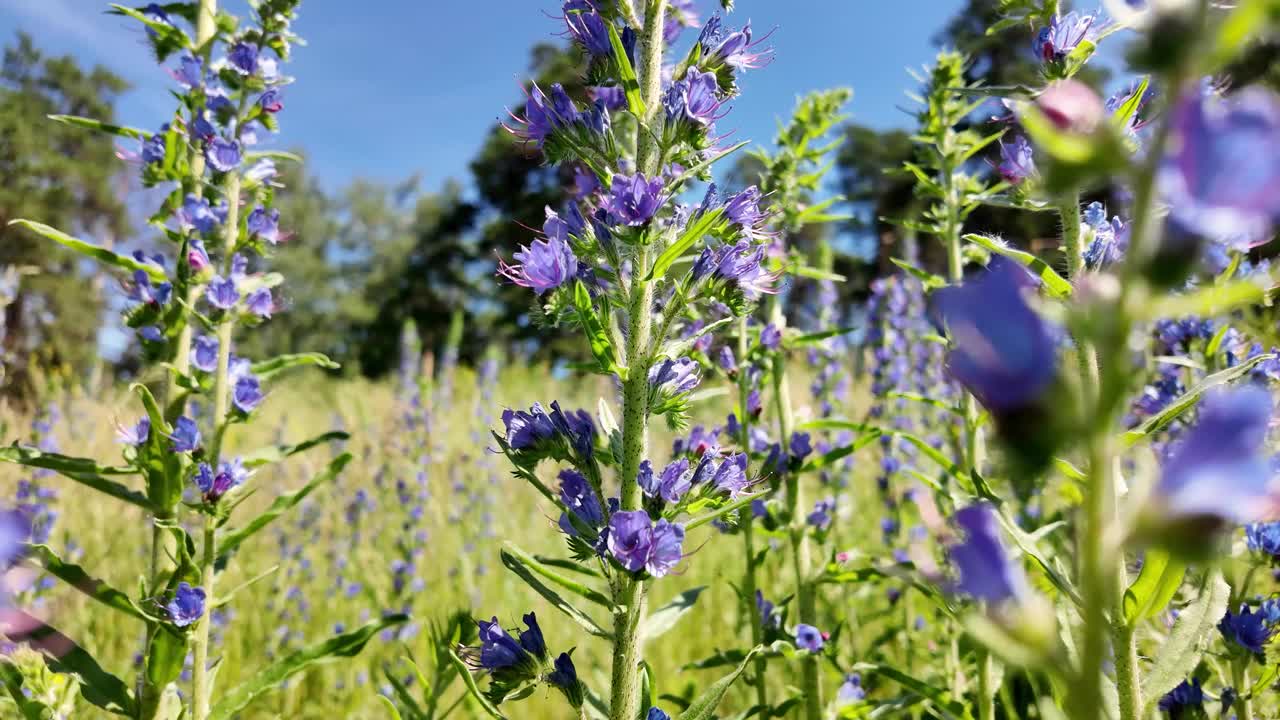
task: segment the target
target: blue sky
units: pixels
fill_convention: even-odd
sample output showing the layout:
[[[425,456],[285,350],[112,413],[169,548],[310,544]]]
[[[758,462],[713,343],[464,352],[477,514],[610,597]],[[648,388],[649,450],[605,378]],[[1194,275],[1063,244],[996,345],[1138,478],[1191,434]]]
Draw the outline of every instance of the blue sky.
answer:
[[[307,41],[286,71],[299,81],[288,89],[278,146],[305,148],[311,169],[332,190],[356,176],[392,182],[420,172],[428,189],[437,188],[448,178],[467,178],[467,163],[492,122],[521,97],[518,88],[527,70],[528,48],[562,30],[554,16],[557,0],[380,0],[358,3],[335,0],[304,1],[296,29]],[[788,114],[797,96],[811,89],[848,85],[856,91],[850,110],[856,121],[879,127],[903,125],[904,91],[913,84],[905,69],[926,63],[935,54],[930,39],[961,4],[960,0],[740,0],[729,22],[735,26],[750,18],[758,35],[772,30],[776,61],[748,76],[731,115],[720,125],[736,130],[735,138],[770,143],[778,119]],[[0,37],[7,45],[18,28],[34,34],[40,46],[55,53],[72,53],[87,63],[102,63],[126,77],[134,87],[118,104],[121,122],[151,129],[172,109],[168,76],[151,62],[135,23],[102,13],[103,0],[0,0]],[[699,0],[704,14],[719,4],[714,0]]]

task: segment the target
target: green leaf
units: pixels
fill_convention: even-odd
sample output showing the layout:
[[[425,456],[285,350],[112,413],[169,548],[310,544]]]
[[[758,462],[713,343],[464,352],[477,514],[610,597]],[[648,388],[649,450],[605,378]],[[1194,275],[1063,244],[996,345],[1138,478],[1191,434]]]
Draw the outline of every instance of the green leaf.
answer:
[[[616,28],[612,22],[605,23],[610,37],[610,42],[613,49],[613,58],[618,74],[618,78],[624,90],[630,112],[638,119],[644,118],[646,109],[642,96],[637,75]]]
[[[208,720],[230,720],[252,703],[254,699],[263,693],[278,688],[283,681],[312,665],[330,661],[335,658],[352,657],[360,653],[370,639],[386,628],[397,626],[409,621],[408,615],[394,614],[371,622],[351,632],[339,635],[291,654],[259,671],[247,681],[223,693],[217,703],[211,710]]]
[[[700,695],[678,716],[676,720],[709,720],[714,717],[715,712],[720,703],[734,682],[745,670],[751,660],[762,648],[756,647],[746,654],[742,662],[731,672],[718,680],[711,685]]]
[[[127,684],[117,677],[105,671],[90,654],[58,630],[19,610],[9,609],[7,613],[11,616],[7,633],[8,638],[15,643],[26,643],[43,654],[46,666],[55,673],[75,676],[78,681],[80,693],[84,699],[95,706],[112,713],[132,717],[136,714],[136,704]]]
[[[317,366],[324,369],[331,370],[340,369],[340,365],[321,353],[312,352],[304,353],[283,355],[253,364],[251,368],[252,373],[263,381],[270,379],[277,375],[290,370],[306,366]]]
[[[1185,563],[1173,558],[1165,551],[1155,548],[1148,548],[1144,554],[1143,565],[1138,578],[1126,589],[1123,601],[1125,621],[1130,625],[1155,616],[1163,610],[1173,598],[1182,583],[1186,569]]]
[[[955,717],[968,717],[968,713],[962,703],[950,697],[948,691],[920,680],[912,675],[885,664],[860,662],[854,665],[853,670],[866,674],[871,673],[887,677],[897,682],[906,689],[932,701],[937,705],[939,710],[943,710]]]
[[[188,639],[186,635],[177,633],[164,626],[159,626],[152,639],[145,670],[149,681],[154,687],[164,687],[180,678],[188,651]]]
[[[500,553],[501,560],[506,567],[559,610],[568,616],[593,635],[604,638],[611,638],[612,634],[603,629],[589,616],[572,605],[559,594],[539,580],[529,568],[505,547]]]
[[[152,429],[166,435],[172,433],[172,428],[166,420],[164,414],[155,398],[145,384],[135,383],[129,388],[138,395],[147,414]]]
[[[825,210],[846,199],[842,196],[834,196],[806,208],[798,215],[795,222],[800,225],[809,225],[840,221],[849,219],[850,215],[837,213],[826,213]]]
[[[677,239],[660,254],[647,274],[644,280],[651,280],[655,278],[664,276],[671,265],[697,242],[712,231],[724,218],[724,208],[717,208],[700,214],[696,218],[689,222]]]
[[[1215,635],[1214,628],[1226,611],[1231,590],[1219,570],[1207,572],[1200,586],[1200,594],[1194,602],[1180,612],[1168,639],[1160,646],[1153,665],[1142,681],[1143,695],[1153,702],[1174,688],[1188,676],[1197,666],[1206,647]]]
[[[132,599],[125,593],[108,585],[102,580],[92,577],[79,565],[62,560],[48,545],[27,545],[27,556],[30,561],[41,566],[51,574],[92,599],[106,606],[145,622],[156,618],[150,616],[134,603]]]
[[[676,625],[683,616],[692,610],[700,594],[705,590],[707,586],[698,586],[685,591],[669,602],[649,614],[643,621],[639,629],[639,635],[642,643],[655,639],[669,631]]]
[[[66,456],[54,453],[45,453],[33,448],[16,445],[0,448],[0,462],[9,462],[26,466],[52,470],[81,484],[130,503],[151,512],[153,508],[146,496],[104,476],[111,475],[133,475],[137,472],[133,468],[101,466],[91,459]]]
[[[331,442],[348,440],[351,435],[342,431],[330,431],[297,444],[270,446],[260,448],[242,456],[242,461],[245,467],[250,469],[269,464],[281,462],[289,457],[317,446]]]
[[[947,284],[946,280],[942,277],[922,269],[904,260],[897,258],[890,258],[891,262],[911,275],[921,282],[926,292],[946,286]]]
[[[27,229],[45,238],[53,241],[76,252],[104,263],[115,266],[131,273],[140,270],[148,274],[151,280],[158,282],[166,281],[167,277],[163,269],[152,264],[139,261],[130,256],[120,255],[110,250],[76,238],[45,224],[25,219],[16,219],[9,222],[11,226],[16,225]]]
[[[582,280],[575,280],[574,289],[574,304],[581,324],[589,342],[600,372],[607,374],[616,374],[621,378],[625,378],[625,372],[618,364],[612,342],[593,306],[589,292]]]
[[[150,138],[152,133],[137,128],[115,125],[89,118],[70,115],[55,114],[46,116],[51,120],[71,126],[138,140],[146,140]]]
[[[1025,267],[1040,278],[1046,290],[1051,296],[1062,299],[1070,297],[1073,292],[1071,283],[1059,275],[1044,261],[1032,254],[1010,247],[1001,239],[978,234],[965,234],[963,239],[978,245],[992,252],[1017,262]]]
[[[1267,289],[1256,281],[1245,279],[1202,288],[1190,293],[1178,295],[1167,295],[1153,302],[1143,304],[1139,319],[1152,319],[1193,315],[1203,317],[1217,317],[1245,307],[1261,304],[1266,299]]]
[[[507,720],[479,689],[470,670],[460,657],[450,648],[449,656],[458,673],[462,677],[466,690],[489,716],[498,720]]]
[[[304,162],[304,158],[297,154],[290,152],[278,150],[266,150],[264,151],[249,151],[244,154],[246,164],[251,164],[262,159],[280,160],[284,161],[295,162],[300,164]]]
[[[748,505],[755,500],[763,496],[764,492],[755,494],[742,496],[732,502],[703,515],[697,517],[684,524],[686,531],[695,529],[714,520],[737,510]]]
[[[1139,83],[1132,94],[1113,112],[1112,117],[1119,128],[1128,128],[1141,106],[1143,98],[1149,86],[1150,76],[1144,76]]]
[[[335,479],[352,459],[351,453],[344,453],[331,461],[326,468],[303,487],[293,492],[277,497],[270,507],[243,527],[223,537],[217,548],[218,564],[224,564],[231,554],[235,552],[243,542],[268,525],[285,512],[293,508],[320,486]]]
[[[394,703],[390,699],[383,695],[380,694],[375,697],[385,706],[393,720],[402,720],[401,716],[398,711]]]
[[[505,555],[510,555],[512,560],[519,563],[533,572],[550,581],[561,588],[598,605],[607,608],[612,608],[612,603],[608,597],[589,587],[559,573],[513,544],[509,542],[504,544],[502,551],[506,563]]]
[[[1214,388],[1231,382],[1245,375],[1259,364],[1276,358],[1275,354],[1265,354],[1254,357],[1235,366],[1206,377],[1185,393],[1168,404],[1164,410],[1149,418],[1136,428],[1124,433],[1121,438],[1126,447],[1132,447],[1145,438],[1154,434],[1165,428],[1191,408],[1195,406],[1204,393]]]

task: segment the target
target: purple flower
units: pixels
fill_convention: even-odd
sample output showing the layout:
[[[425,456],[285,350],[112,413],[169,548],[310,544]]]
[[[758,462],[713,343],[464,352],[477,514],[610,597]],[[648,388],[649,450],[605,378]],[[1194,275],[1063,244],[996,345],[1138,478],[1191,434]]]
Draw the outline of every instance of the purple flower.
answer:
[[[574,708],[581,707],[584,699],[584,692],[571,657],[570,653],[561,653],[554,661],[552,671],[546,677],[548,683],[561,690]]]
[[[176,452],[193,452],[201,446],[201,435],[198,427],[194,420],[183,416],[178,418],[174,425],[173,433],[168,436],[172,444],[172,449]]]
[[[280,112],[284,107],[281,90],[275,88],[269,88],[258,98],[258,103],[263,112],[274,114]]]
[[[1025,136],[1015,135],[1011,143],[999,142],[1001,162],[995,167],[1006,182],[1016,185],[1037,173],[1033,148]]]
[[[219,342],[215,336],[202,335],[195,338],[191,352],[190,359],[191,365],[202,372],[211,373],[217,369]]]
[[[755,69],[764,66],[769,60],[773,49],[755,50],[766,39],[753,40],[751,24],[747,23],[742,30],[723,35],[720,27],[721,21],[718,15],[711,18],[704,27],[698,42],[702,45],[703,65],[713,69],[726,66],[739,70]]]
[[[738,453],[723,460],[711,478],[711,483],[715,488],[728,494],[730,498],[736,498],[752,484],[746,475],[747,459],[746,453]]]
[[[216,503],[231,490],[243,484],[250,474],[244,467],[240,458],[236,458],[228,462],[221,462],[216,474],[207,463],[200,463],[194,477],[195,483],[205,501],[209,503]]]
[[[668,503],[677,503],[692,488],[692,477],[689,471],[689,459],[681,457],[673,461],[664,468],[658,480],[658,488],[656,494]]]
[[[718,114],[723,104],[718,95],[719,85],[714,73],[700,71],[696,68],[691,68],[683,79],[671,85],[665,92],[663,100],[667,121],[673,124],[687,122],[696,127],[707,128],[722,116]]]
[[[937,292],[937,302],[953,344],[947,358],[947,368],[950,374],[976,396],[982,404],[994,413],[1012,412],[1029,406],[1041,397],[1053,383],[1056,371],[1056,343],[1047,325],[1026,303],[1022,295],[1022,284],[1027,273],[1012,264],[1000,263],[979,276],[970,279],[960,286],[945,288]]]
[[[154,164],[163,162],[167,154],[167,149],[166,136],[169,130],[169,125],[165,124],[155,133],[142,142],[141,149],[141,159],[146,164]]]
[[[796,646],[800,649],[805,650],[811,653],[818,653],[822,651],[825,644],[825,639],[822,632],[815,627],[811,625],[801,623],[797,625],[795,633],[796,635]]]
[[[613,51],[606,21],[598,14],[588,0],[567,0],[563,5],[564,20],[570,36],[590,54],[597,57],[610,57]]]
[[[215,276],[207,286],[205,295],[208,302],[215,307],[224,310],[230,310],[235,306],[240,297],[235,278],[229,277]]]
[[[1200,521],[1211,520],[1221,523],[1243,523],[1255,519],[1269,493],[1271,472],[1263,452],[1272,410],[1271,397],[1266,390],[1255,387],[1206,394],[1200,406],[1198,422],[1171,451],[1163,465],[1161,477],[1154,491],[1157,511],[1167,519]]]
[[[956,523],[965,533],[964,541],[948,548],[948,556],[958,570],[959,578],[953,590],[993,604],[1022,597],[1026,591],[1026,581],[1022,567],[1010,558],[1001,541],[999,528],[994,510],[987,503],[978,503],[956,511],[954,518]]]
[[[187,262],[193,274],[199,275],[203,271],[211,266],[211,262],[201,240],[193,239],[188,243]]]
[[[609,521],[607,546],[610,553],[623,567],[632,572],[646,571],[655,578],[665,576],[682,559],[683,526],[662,519],[654,526],[645,510],[614,512]]]
[[[779,627],[781,621],[781,617],[775,610],[775,604],[765,598],[760,590],[756,590],[755,595],[755,602],[762,628],[769,629],[775,629]]]
[[[825,530],[829,528],[832,521],[831,514],[835,508],[835,503],[833,499],[826,499],[815,502],[814,510],[806,517],[807,524],[820,530]]]
[[[499,625],[497,618],[493,617],[490,621],[478,621],[481,646],[479,657],[480,667],[493,672],[527,664],[529,660],[529,654],[510,634]]]
[[[556,435],[556,429],[551,419],[539,403],[534,403],[529,412],[507,409],[501,414],[505,429],[505,439],[509,447],[517,451],[533,448]]]
[[[735,245],[724,246],[716,250],[707,249],[695,264],[692,274],[696,281],[709,272],[714,280],[736,285],[748,299],[757,299],[761,293],[770,294],[777,292],[774,284],[780,275],[781,271],[771,273],[765,270],[762,264],[766,247],[743,240]]]
[[[194,229],[203,234],[212,233],[226,218],[226,207],[213,208],[207,200],[194,194],[187,194],[184,199],[183,205],[176,210],[176,216],[181,227],[187,230]],[[202,254],[204,246],[199,246]],[[204,258],[207,264],[207,254]]]
[[[262,158],[256,162],[245,172],[244,176],[247,182],[252,183],[262,183],[277,176],[278,172],[273,160],[269,158]]]
[[[144,414],[133,426],[119,426],[117,432],[119,441],[125,444],[133,447],[137,447],[145,443],[148,439],[150,435],[150,417]]]
[[[789,441],[789,453],[792,459],[799,461],[803,461],[813,450],[810,435],[802,432],[793,432]]]
[[[138,333],[143,340],[150,342],[164,342],[164,336],[159,327],[152,325],[149,325],[139,328]]]
[[[576,519],[589,528],[601,528],[605,522],[604,514],[594,489],[582,474],[574,470],[568,469],[560,471],[559,478],[561,482],[560,500]],[[559,522],[560,527],[567,535],[575,536],[579,534],[568,515],[562,515]]]
[[[683,357],[674,360],[665,358],[650,368],[648,375],[648,379],[651,389],[673,396],[690,392],[698,386],[700,381],[701,366],[695,361],[689,358]]]
[[[578,454],[584,458],[588,458],[594,453],[595,428],[590,415],[584,410],[573,411],[566,413],[560,407],[558,401],[552,401],[551,406],[550,419],[557,432],[561,434]]]
[[[1106,116],[1105,103],[1090,86],[1077,80],[1071,79],[1054,82],[1037,96],[1035,103],[1040,112],[1059,129],[1070,133],[1087,134],[1092,133]]]
[[[522,619],[527,628],[519,634],[520,645],[525,651],[537,658],[541,659],[546,657],[547,651],[543,634],[537,622],[535,613],[531,612],[524,615]]]
[[[237,378],[234,383],[232,393],[232,399],[234,406],[242,412],[249,413],[256,409],[264,398],[258,378],[250,374],[244,374]]]
[[[157,306],[166,304],[172,295],[172,283],[164,282],[153,286],[147,272],[143,270],[136,270],[133,275],[134,282],[130,289],[130,298],[144,304]]]
[[[235,140],[230,140],[219,136],[212,139],[207,145],[205,151],[206,160],[213,169],[219,172],[228,172],[238,168],[241,161],[241,144]]]
[[[1253,523],[1246,526],[1246,543],[1249,550],[1276,559],[1280,559],[1280,522],[1268,522],[1264,523]]]
[[[247,77],[254,74],[259,70],[259,52],[256,46],[243,41],[235,44],[228,52],[227,59],[236,72]]]
[[[779,328],[770,322],[762,329],[760,337],[760,343],[764,348],[775,351],[780,349],[782,336]]]
[[[758,389],[752,389],[749,393],[747,399],[747,414],[752,418],[758,418],[762,412],[762,400]]]
[[[1272,227],[1280,215],[1280,102],[1273,93],[1251,87],[1225,100],[1205,96],[1188,91],[1173,109],[1171,149],[1162,164],[1158,177],[1161,194],[1169,209],[1168,223],[1176,232],[1207,238],[1242,250],[1270,240]]]
[[[1266,622],[1266,615],[1262,612],[1255,612],[1246,604],[1241,604],[1238,613],[1227,612],[1219,623],[1218,628],[1224,639],[1252,654],[1261,655],[1265,652],[1265,648],[1276,630]]]
[[[857,703],[866,699],[866,690],[862,687],[860,674],[856,672],[846,675],[844,681],[837,691],[836,704],[841,707]]]
[[[1093,27],[1096,15],[1070,12],[1063,16],[1055,16],[1048,26],[1040,29],[1033,41],[1032,49],[1036,58],[1042,62],[1061,61],[1085,40],[1094,38]]]
[[[732,350],[728,345],[723,345],[717,355],[717,364],[731,377],[735,375],[737,371],[737,364],[736,359]]]
[[[187,52],[179,58],[179,65],[172,75],[179,84],[188,89],[200,86],[203,81],[203,60]]]
[[[508,265],[499,259],[498,274],[506,278],[514,284],[532,289],[539,295],[558,287],[576,276],[578,271],[578,261],[567,240],[551,237],[546,240],[536,240],[529,246],[522,246],[522,250],[513,255],[518,264]]]
[[[1197,716],[1196,712],[1202,712],[1204,697],[1199,678],[1191,678],[1190,681],[1185,680],[1161,698],[1158,703],[1159,710],[1168,713],[1171,720],[1188,720]]]
[[[519,130],[511,130],[514,134],[536,143],[538,147],[542,146],[547,138],[556,130],[576,123],[579,115],[576,107],[559,83],[552,85],[550,98],[535,84],[526,103],[524,118],[516,118],[524,127]]]
[[[16,510],[0,510],[0,571],[6,570],[16,562],[23,552],[23,546],[30,536],[32,528],[28,519],[23,513]],[[4,599],[0,597],[0,604]]]
[[[277,209],[259,206],[250,212],[246,222],[248,232],[261,238],[274,245],[279,242],[279,219],[280,215]]]
[[[253,314],[260,318],[266,319],[271,317],[276,307],[272,294],[269,288],[260,288],[250,294],[246,301],[246,307]]]
[[[645,720],[672,720],[671,716],[664,711],[656,707],[651,707],[646,716]]]
[[[186,627],[196,622],[203,616],[205,608],[206,594],[203,588],[193,587],[188,582],[182,581],[178,585],[172,600],[166,604],[165,608],[169,621],[178,627]]]
[[[640,173],[630,177],[618,174],[614,175],[605,207],[612,215],[615,221],[630,226],[641,226],[650,220],[661,206],[663,185],[661,178],[647,179]]]

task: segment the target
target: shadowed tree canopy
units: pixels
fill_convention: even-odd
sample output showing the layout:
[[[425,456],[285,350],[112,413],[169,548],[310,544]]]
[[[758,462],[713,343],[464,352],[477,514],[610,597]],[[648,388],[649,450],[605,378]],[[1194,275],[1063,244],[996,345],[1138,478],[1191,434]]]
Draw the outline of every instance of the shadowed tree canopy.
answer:
[[[28,34],[20,33],[4,53],[0,74],[0,267],[26,268],[13,302],[4,309],[6,330],[3,340],[5,351],[20,360],[12,370],[20,372],[30,354],[38,350],[40,363],[66,364],[81,372],[95,362],[102,303],[100,282],[85,281],[92,271],[73,255],[30,233],[7,225],[14,218],[33,218],[110,246],[128,232],[125,210],[121,200],[127,171],[108,137],[48,120],[50,114],[70,114],[114,122],[114,99],[128,87],[123,79],[101,66],[86,71],[71,56],[49,57],[41,52]],[[12,374],[7,387],[20,389],[23,381]]]

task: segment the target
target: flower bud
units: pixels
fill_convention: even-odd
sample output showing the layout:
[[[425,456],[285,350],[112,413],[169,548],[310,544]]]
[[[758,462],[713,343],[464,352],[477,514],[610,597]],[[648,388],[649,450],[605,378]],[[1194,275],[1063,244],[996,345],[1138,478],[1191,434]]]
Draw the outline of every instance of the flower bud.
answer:
[[[1090,134],[1094,132],[1106,114],[1103,101],[1093,89],[1085,83],[1074,80],[1063,80],[1050,85],[1036,98],[1036,105],[1049,121],[1060,130],[1073,133]]]

